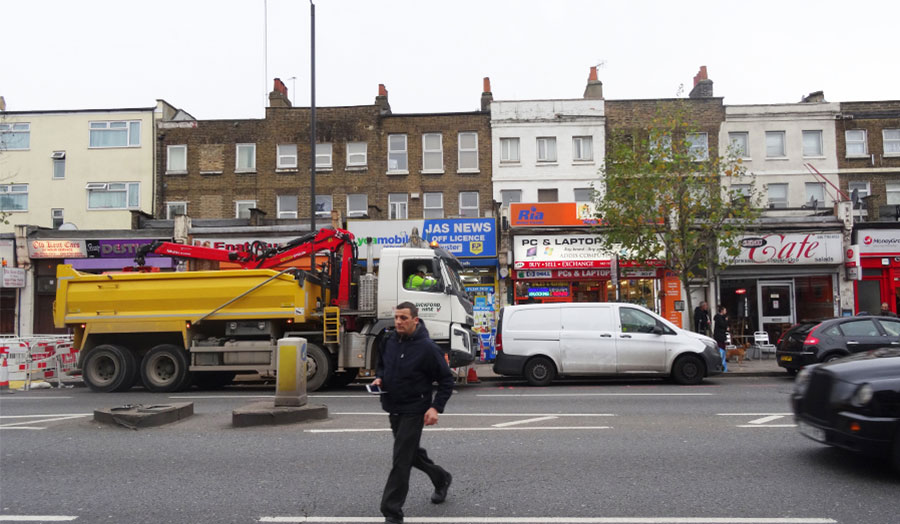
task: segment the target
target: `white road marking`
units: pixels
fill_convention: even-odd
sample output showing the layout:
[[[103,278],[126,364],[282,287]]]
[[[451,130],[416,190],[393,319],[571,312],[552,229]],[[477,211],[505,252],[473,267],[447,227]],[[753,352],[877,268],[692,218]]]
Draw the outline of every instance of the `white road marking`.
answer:
[[[753,425],[750,424],[746,425],[738,425],[735,427],[742,428],[791,428],[798,426],[794,424],[781,424],[759,425],[760,424]]]
[[[219,396],[211,395],[174,395],[167,397],[173,399],[242,399],[265,398],[275,398],[274,395],[217,395]]]
[[[558,413],[445,413],[440,415],[441,418],[446,417],[549,417],[613,417],[618,415],[606,413],[570,413],[566,414]],[[343,415],[388,416],[386,412],[381,411],[379,412],[334,412],[333,415]]]
[[[758,518],[738,517],[405,517],[404,522],[412,524],[558,524],[838,524],[836,520],[829,518],[776,518],[762,517]],[[384,517],[353,517],[285,516],[283,517],[261,517],[259,522],[274,523],[383,523]]]
[[[19,418],[26,418],[33,419],[22,422],[0,424],[0,429],[46,429],[43,427],[30,426],[24,427],[30,424],[41,424],[58,421],[68,420],[91,416],[91,414],[71,414],[67,415],[20,415],[0,416],[0,419]]]
[[[426,428],[422,431],[429,432],[475,431],[494,431],[533,430],[593,430],[612,429],[611,426],[535,426],[531,427],[483,427],[461,428]],[[391,432],[390,428],[360,428],[358,429],[312,429],[304,430],[304,432],[315,433],[352,433],[375,432]]]
[[[788,416],[792,415],[792,413],[717,413],[716,416]]]
[[[786,415],[772,415],[753,420],[748,422],[748,424],[758,424],[758,425],[762,424],[783,418]]]
[[[511,426],[516,425],[555,419],[558,417],[554,416],[546,416],[544,417],[540,417],[514,421],[496,424],[491,427],[502,428]]]
[[[792,413],[718,413],[717,416],[730,416],[753,417],[762,417],[751,420],[746,424],[738,425],[735,426],[739,428],[790,428],[797,427],[796,424],[766,424],[769,422],[793,415]]]
[[[47,515],[0,515],[0,521],[11,522],[53,522],[72,521],[77,519],[77,516]]]
[[[658,396],[714,396],[714,393],[556,393],[552,394],[536,393],[530,393],[526,394],[476,394],[476,396],[483,397],[566,397],[574,397],[619,396],[653,397]]]
[[[92,414],[78,413],[72,413],[68,414],[48,414],[26,415],[0,415],[0,419],[8,419],[31,418],[56,417],[78,417],[89,416]]]
[[[74,397],[68,396],[31,396],[5,395],[2,397],[2,401],[17,400],[33,400],[66,399],[70,399]]]

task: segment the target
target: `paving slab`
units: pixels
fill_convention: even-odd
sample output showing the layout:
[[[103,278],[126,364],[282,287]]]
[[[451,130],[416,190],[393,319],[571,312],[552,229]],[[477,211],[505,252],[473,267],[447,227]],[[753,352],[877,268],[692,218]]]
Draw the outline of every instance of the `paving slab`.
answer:
[[[264,425],[274,425],[291,424],[315,420],[328,419],[328,410],[326,405],[308,404],[301,406],[275,406],[273,400],[263,400],[232,410],[232,426],[237,427],[246,427]]]
[[[194,411],[192,402],[179,403],[144,405],[125,405],[116,407],[99,409],[94,411],[94,421],[112,425],[117,425],[136,430],[142,428],[164,425],[184,419],[193,415]]]

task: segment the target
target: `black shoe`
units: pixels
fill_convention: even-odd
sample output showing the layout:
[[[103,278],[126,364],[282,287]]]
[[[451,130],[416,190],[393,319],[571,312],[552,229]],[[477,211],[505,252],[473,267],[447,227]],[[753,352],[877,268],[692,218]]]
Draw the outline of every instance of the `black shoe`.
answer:
[[[446,499],[448,492],[448,490],[452,482],[452,475],[448,472],[446,476],[446,480],[440,487],[436,487],[434,492],[431,497],[431,502],[435,504],[443,503]]]

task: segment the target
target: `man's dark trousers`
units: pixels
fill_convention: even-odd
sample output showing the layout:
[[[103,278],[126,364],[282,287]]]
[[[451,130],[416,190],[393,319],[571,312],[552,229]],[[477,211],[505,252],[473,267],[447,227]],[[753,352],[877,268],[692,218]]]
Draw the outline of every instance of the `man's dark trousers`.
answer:
[[[428,457],[426,450],[420,447],[420,441],[424,425],[424,414],[398,414],[390,413],[389,418],[394,439],[393,454],[393,464],[385,487],[381,504],[381,511],[384,516],[399,520],[403,518],[402,508],[404,504],[408,493],[411,468],[415,467],[428,475],[435,487],[441,486],[446,480],[447,472]]]

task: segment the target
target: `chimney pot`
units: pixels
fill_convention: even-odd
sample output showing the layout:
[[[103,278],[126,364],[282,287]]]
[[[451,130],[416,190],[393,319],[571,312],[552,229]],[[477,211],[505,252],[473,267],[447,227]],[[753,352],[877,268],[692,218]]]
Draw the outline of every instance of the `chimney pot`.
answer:
[[[483,77],[483,91],[481,97],[480,106],[482,112],[490,112],[490,105],[493,101],[493,97],[491,92],[490,79],[489,77]]]
[[[596,81],[598,80],[597,67],[593,65],[590,69],[589,77],[589,81]]]
[[[589,78],[583,95],[583,99],[603,99],[602,87],[602,83],[598,78],[596,65],[590,68]]]
[[[694,78],[694,86],[689,94],[689,98],[709,98],[713,97],[713,82],[708,77],[707,66],[701,66]]]
[[[492,92],[491,91],[490,78],[488,77],[484,77],[483,80],[483,92],[488,93]]]
[[[388,93],[386,88],[384,84],[379,84],[378,91],[378,96],[388,96]]]

